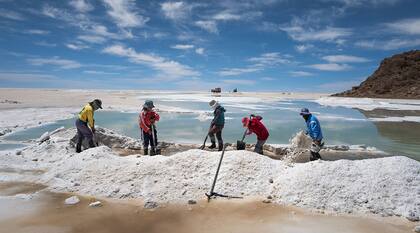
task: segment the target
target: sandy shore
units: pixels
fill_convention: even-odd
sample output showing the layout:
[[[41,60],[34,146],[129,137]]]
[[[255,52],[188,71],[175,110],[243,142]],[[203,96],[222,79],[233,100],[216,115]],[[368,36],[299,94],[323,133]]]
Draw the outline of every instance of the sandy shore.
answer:
[[[0,89],[0,109],[29,108],[47,107],[54,108],[79,108],[84,104],[96,98],[102,99],[105,109],[120,109],[124,110],[138,109],[143,102],[141,95],[154,94],[159,93],[163,95],[177,92],[173,91],[142,91],[126,90],[122,91],[114,90],[75,90],[53,89]],[[327,95],[328,94],[310,93],[270,92],[272,93],[257,92],[243,92],[239,93],[223,93],[222,97],[253,97],[260,98],[264,100],[272,100],[273,98],[284,99],[316,99]],[[200,92],[190,92],[195,94],[206,93]]]

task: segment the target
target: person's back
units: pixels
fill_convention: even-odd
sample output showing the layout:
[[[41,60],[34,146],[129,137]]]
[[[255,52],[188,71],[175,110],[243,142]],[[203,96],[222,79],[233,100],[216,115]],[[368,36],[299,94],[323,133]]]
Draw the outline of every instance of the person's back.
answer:
[[[263,119],[260,117],[256,117],[252,118],[249,125],[248,126],[249,129],[257,135],[257,139],[260,140],[267,140],[268,136],[269,138],[269,133],[267,129],[261,121]]]
[[[312,113],[306,122],[309,136],[313,139],[316,140],[321,141],[323,138],[321,127],[319,122],[317,118]]]
[[[223,106],[219,105],[214,111],[214,120],[213,118],[214,125],[219,126],[224,126],[225,122],[225,117],[224,112],[226,111]]]

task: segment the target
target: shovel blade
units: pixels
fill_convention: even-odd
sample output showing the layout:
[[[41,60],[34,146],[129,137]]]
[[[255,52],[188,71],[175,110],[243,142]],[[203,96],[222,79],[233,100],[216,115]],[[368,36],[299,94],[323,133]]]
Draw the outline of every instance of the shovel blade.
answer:
[[[245,150],[246,146],[245,142],[241,141],[238,140],[237,143],[237,150]]]

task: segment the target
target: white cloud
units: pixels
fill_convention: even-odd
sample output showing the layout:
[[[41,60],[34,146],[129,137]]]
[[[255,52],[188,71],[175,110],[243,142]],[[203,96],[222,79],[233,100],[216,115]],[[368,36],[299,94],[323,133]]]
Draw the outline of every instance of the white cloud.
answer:
[[[49,5],[44,5],[42,9],[42,11],[41,13],[46,16],[53,18],[56,18],[60,16],[61,15],[62,17],[64,12],[65,14],[65,12],[53,7]]]
[[[355,45],[359,47],[364,48],[382,50],[395,50],[403,48],[407,48],[420,46],[420,39],[393,39],[389,40],[382,41],[372,40],[364,40],[356,42]]]
[[[352,67],[346,64],[326,63],[328,64],[316,64],[306,66],[308,67],[319,70],[324,71],[341,71],[348,70]]]
[[[328,55],[330,56],[325,56],[321,58],[331,63],[359,63],[368,62],[371,60],[361,57],[346,55]]]
[[[93,5],[91,5],[88,1],[84,0],[72,0],[68,3],[78,11],[83,13],[91,11],[94,9]]]
[[[196,50],[195,48],[195,52],[200,55],[204,55],[205,49],[203,48],[197,48]]]
[[[261,79],[261,80],[268,81],[273,81],[277,79],[270,77],[264,77],[262,78]]]
[[[118,26],[122,28],[135,27],[140,27],[145,25],[150,19],[141,15],[136,12],[135,1],[133,0],[103,0],[106,5],[108,9],[107,13],[113,18]]]
[[[262,54],[258,57],[253,57],[248,59],[248,61],[256,63],[255,64],[255,66],[272,66],[280,64],[286,64],[291,63],[291,61],[282,56],[278,53],[277,52],[274,52],[270,53],[266,53]]]
[[[57,66],[63,69],[72,69],[79,68],[82,66],[79,62],[72,60],[62,59],[56,56],[55,57],[47,58],[35,58],[27,59],[28,62],[32,65],[39,66],[48,65],[52,65]]]
[[[309,49],[313,48],[314,46],[310,44],[301,44],[303,45],[299,45],[295,46],[296,51],[300,53],[304,53],[305,52]]]
[[[400,33],[411,35],[420,35],[420,18],[416,18],[412,19],[406,19],[394,22],[385,24],[390,30],[393,30]]]
[[[351,35],[352,35],[352,30],[347,28],[331,27],[327,27],[323,29],[318,30],[310,28],[305,28],[301,26],[293,26],[289,27],[284,27],[280,29],[284,31],[294,40],[302,42],[307,41],[328,41],[333,42],[340,38],[347,37]]]
[[[90,47],[88,46],[83,44],[77,43],[79,44],[70,43],[65,44],[66,47],[73,50],[80,50],[85,49]]]
[[[146,65],[156,70],[161,72],[165,75],[169,77],[173,77],[175,78],[189,76],[197,76],[201,74],[190,67],[179,63],[175,61],[169,60],[159,56],[152,54],[140,53],[131,48],[127,48],[121,45],[114,45],[104,48],[103,53],[109,54],[128,58],[130,62]]]
[[[99,71],[93,70],[86,70],[82,72],[84,73],[98,75],[117,75],[120,73],[110,72]]]
[[[180,1],[178,2],[165,2],[161,4],[161,10],[162,10],[165,17],[175,21],[179,20],[186,19],[190,13],[192,6],[188,4],[185,2]]]
[[[171,46],[171,48],[176,49],[183,50],[187,50],[192,49],[196,46],[189,44],[179,44]]]
[[[243,85],[254,85],[256,82],[253,80],[237,79],[229,79],[221,81],[226,84]]]
[[[344,4],[345,7],[362,7],[368,5],[379,6],[388,5],[392,5],[400,1],[401,0],[325,0],[323,1],[334,2],[338,2]]]
[[[226,21],[235,20],[239,20],[241,19],[241,15],[235,14],[228,11],[223,11],[216,14],[211,18],[215,20]]]
[[[38,41],[40,42],[34,42],[35,46],[36,45],[47,47],[55,47],[58,45],[54,43],[51,43],[43,41]]]
[[[23,31],[23,33],[27,34],[42,35],[46,35],[50,33],[50,31],[35,29],[31,29]]]
[[[217,34],[218,32],[218,30],[216,22],[211,20],[200,20],[195,22],[195,25],[211,33],[213,33]]]
[[[303,71],[290,71],[289,74],[294,77],[306,77],[311,76],[314,74],[309,72]]]
[[[77,37],[78,39],[86,42],[100,44],[105,42],[107,40],[104,37],[92,35],[81,35]]]
[[[247,73],[251,73],[256,72],[262,69],[254,67],[249,67],[247,68],[225,68],[218,72],[218,75],[223,76],[236,76]]]
[[[25,20],[25,19],[21,14],[17,12],[4,9],[0,9],[0,17],[6,18],[8,19],[20,21]]]

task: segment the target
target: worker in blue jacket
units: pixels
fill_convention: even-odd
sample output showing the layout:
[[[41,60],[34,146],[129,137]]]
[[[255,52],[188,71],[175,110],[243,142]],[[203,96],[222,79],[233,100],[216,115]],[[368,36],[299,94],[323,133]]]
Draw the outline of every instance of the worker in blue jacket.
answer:
[[[315,116],[311,114],[307,108],[302,108],[300,114],[304,119],[306,123],[307,127],[307,133],[311,138],[313,142],[310,150],[311,154],[310,160],[312,161],[316,160],[321,159],[319,152],[321,149],[323,145],[322,141],[323,137],[321,128],[320,124],[318,120]]]

